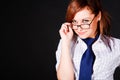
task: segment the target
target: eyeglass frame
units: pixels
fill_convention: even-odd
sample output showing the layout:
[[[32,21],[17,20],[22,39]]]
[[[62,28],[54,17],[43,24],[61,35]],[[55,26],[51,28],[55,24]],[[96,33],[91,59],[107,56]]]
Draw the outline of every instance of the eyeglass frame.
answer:
[[[72,24],[72,26],[77,26],[77,29],[73,29],[76,30],[80,27],[82,29],[90,29],[91,22],[92,23],[96,16],[94,16],[94,17],[89,24],[87,24],[75,25]],[[89,27],[89,28],[84,28],[80,26],[82,25],[88,25]],[[72,21],[72,23],[73,23],[73,22]]]

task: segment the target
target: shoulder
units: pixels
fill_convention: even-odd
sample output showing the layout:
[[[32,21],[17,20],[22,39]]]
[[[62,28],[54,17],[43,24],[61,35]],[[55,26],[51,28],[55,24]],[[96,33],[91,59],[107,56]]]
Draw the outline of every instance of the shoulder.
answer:
[[[119,45],[120,47],[120,39],[118,38],[112,37],[108,37],[108,39],[109,39],[112,44],[113,42],[113,45]]]
[[[110,36],[111,37],[104,35],[102,35],[101,38],[104,42],[107,42],[111,44],[119,44],[120,46],[120,39],[118,38],[117,38]]]
[[[111,37],[113,36],[109,37],[104,35],[102,37],[103,42],[108,46],[113,49],[118,50],[120,51],[120,39],[119,38]]]
[[[57,45],[57,51],[61,51],[62,43],[63,40],[61,39],[59,39],[59,41]],[[71,42],[70,47],[70,48],[74,47],[75,43],[76,45],[77,40],[77,39],[78,38],[74,37]]]

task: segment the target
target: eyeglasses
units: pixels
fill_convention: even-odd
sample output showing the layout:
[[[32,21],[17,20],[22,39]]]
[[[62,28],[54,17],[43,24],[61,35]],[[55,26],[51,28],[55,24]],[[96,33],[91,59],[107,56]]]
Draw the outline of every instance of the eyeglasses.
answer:
[[[91,24],[93,21],[95,17],[91,20],[91,22],[90,23],[85,23],[80,25],[76,25],[77,22],[74,20],[72,22],[72,28],[76,30],[77,29],[80,27],[82,29],[89,29]],[[87,20],[88,22],[90,21],[89,20]]]

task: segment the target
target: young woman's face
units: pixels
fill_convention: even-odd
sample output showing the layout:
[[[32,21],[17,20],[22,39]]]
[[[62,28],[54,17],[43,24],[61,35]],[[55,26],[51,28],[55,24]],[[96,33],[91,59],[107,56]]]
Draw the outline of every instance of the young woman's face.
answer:
[[[86,7],[86,8],[83,9],[76,13],[73,19],[73,27],[74,30],[77,35],[81,38],[83,39],[88,38],[94,38],[96,36],[97,32],[97,27],[98,17],[93,14],[92,14],[91,10]],[[77,25],[77,29],[75,29],[74,28],[75,27],[76,28]],[[81,28],[82,27],[84,28]]]

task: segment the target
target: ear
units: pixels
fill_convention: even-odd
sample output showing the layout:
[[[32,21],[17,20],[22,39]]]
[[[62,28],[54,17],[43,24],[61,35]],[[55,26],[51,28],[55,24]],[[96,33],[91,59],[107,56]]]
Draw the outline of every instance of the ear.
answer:
[[[97,17],[99,22],[101,19],[101,11],[100,10],[98,16]]]

